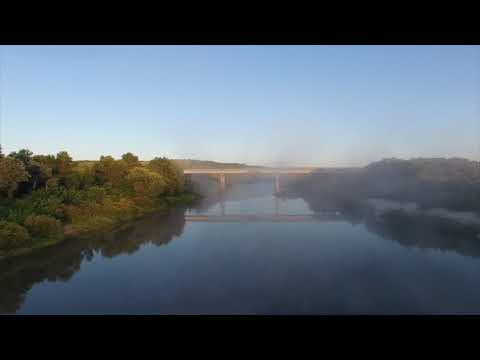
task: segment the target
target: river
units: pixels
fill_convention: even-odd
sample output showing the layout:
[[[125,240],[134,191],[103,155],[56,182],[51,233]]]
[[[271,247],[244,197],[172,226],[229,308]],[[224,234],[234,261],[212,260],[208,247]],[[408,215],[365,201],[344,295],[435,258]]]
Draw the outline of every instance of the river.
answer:
[[[271,183],[237,184],[229,189],[221,201],[207,197],[203,203],[191,209],[176,208],[168,216],[156,215],[150,216],[115,234],[89,239],[76,239],[17,258],[5,259],[0,262],[0,313],[15,314],[465,314],[480,313],[480,240],[470,234],[458,238],[450,233],[419,230],[414,234],[402,228],[351,217],[341,211],[314,212],[304,199],[296,197],[277,199],[273,196]]]

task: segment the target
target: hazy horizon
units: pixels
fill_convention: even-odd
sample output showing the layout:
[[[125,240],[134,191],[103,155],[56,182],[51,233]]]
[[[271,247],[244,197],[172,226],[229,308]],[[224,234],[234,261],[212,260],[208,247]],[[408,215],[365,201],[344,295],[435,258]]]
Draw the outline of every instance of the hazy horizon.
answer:
[[[279,162],[271,164],[265,163],[259,163],[231,162],[223,161],[213,159],[181,158],[169,158],[172,160],[182,160],[205,161],[209,161],[217,163],[234,164],[240,164],[248,166],[280,167],[303,168],[318,168],[322,167],[327,168],[337,168],[362,167],[374,162],[392,158],[382,157],[365,164],[360,165],[340,166],[342,165],[334,166],[328,166],[312,164],[304,164],[300,163],[290,164],[283,164]],[[449,160],[454,159],[463,159],[471,161],[479,161],[479,160],[462,157],[428,157],[430,158],[422,157],[400,158],[393,158],[399,160],[426,159],[445,159]],[[74,161],[97,161],[100,159],[77,159],[73,158]],[[148,162],[154,158],[144,159],[139,158],[139,161]],[[121,156],[119,156],[115,159],[121,159]]]
[[[0,142],[5,153],[27,147],[35,153],[56,153],[65,149],[77,160],[97,160],[102,154],[117,157],[130,150],[145,161],[157,156],[270,166],[313,166],[336,167],[360,166],[386,158],[461,158],[480,160],[480,46],[0,46]]]

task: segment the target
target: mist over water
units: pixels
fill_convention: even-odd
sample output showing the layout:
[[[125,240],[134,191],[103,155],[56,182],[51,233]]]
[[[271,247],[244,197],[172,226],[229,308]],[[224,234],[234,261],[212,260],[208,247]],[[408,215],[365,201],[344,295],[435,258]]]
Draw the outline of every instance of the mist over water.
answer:
[[[0,314],[480,314],[480,100],[480,46],[181,46],[42,47],[2,46],[2,96],[0,190],[0,219],[4,228],[0,254]],[[169,212],[155,213],[114,230],[61,241],[66,229],[91,230],[156,209],[157,202]],[[51,235],[41,233],[49,226],[58,238],[57,244],[21,254],[27,247],[50,245]],[[262,167],[270,175],[221,173],[227,168],[247,171]],[[309,173],[277,175],[278,169],[309,167]],[[214,170],[218,173],[182,175],[182,169]],[[204,196],[191,206],[173,206],[197,195]],[[59,154],[50,158],[36,155]]]
[[[447,233],[431,230],[438,225],[402,217],[407,227],[396,219],[381,221],[367,210],[350,209],[331,202],[320,208],[315,200],[287,194],[279,199],[274,195],[272,179],[244,179],[230,185],[221,197],[214,180],[206,180],[204,186],[210,190],[202,202],[189,209],[177,208],[167,216],[152,216],[134,224],[129,228],[105,237],[79,239],[12,260],[0,262],[0,312],[23,314],[327,314],[449,314],[480,313],[480,289],[476,285],[480,279],[480,244],[474,237],[460,233],[454,238]],[[307,220],[295,221],[257,220],[262,216],[275,214],[275,201],[280,203],[279,214],[311,216]],[[222,214],[220,202],[224,203],[225,215],[239,215],[234,221],[217,222],[187,220],[198,215],[217,218]],[[377,211],[386,210],[379,205]]]

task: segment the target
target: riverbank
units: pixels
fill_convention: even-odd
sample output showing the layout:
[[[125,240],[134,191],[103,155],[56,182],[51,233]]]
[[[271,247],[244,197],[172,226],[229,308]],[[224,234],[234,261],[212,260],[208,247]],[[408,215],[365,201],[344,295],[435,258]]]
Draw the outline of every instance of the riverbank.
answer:
[[[63,150],[56,155],[35,155],[27,149],[22,149],[7,156],[0,156],[0,177],[3,181],[0,185],[0,257],[12,256],[59,243],[70,237],[102,231],[111,231],[120,225],[141,217],[152,212],[165,210],[181,203],[189,203],[197,197],[190,181],[184,177],[183,170],[175,163],[164,157],[157,157],[147,162],[141,162],[133,153],[126,153],[118,160],[110,156],[101,156],[99,160],[90,164],[75,161]]]
[[[153,206],[144,208],[137,212],[117,217],[109,217],[109,221],[93,221],[89,218],[88,227],[81,223],[77,224],[67,223],[62,225],[62,236],[54,238],[40,239],[33,239],[30,246],[13,249],[6,251],[0,250],[0,260],[7,258],[25,255],[35,251],[41,249],[56,245],[74,238],[95,236],[107,232],[119,231],[129,226],[134,222],[148,215],[155,213],[166,215],[173,208],[180,206],[190,206],[203,197],[200,194],[192,192],[185,192],[181,194],[173,196],[167,196],[157,201]]]

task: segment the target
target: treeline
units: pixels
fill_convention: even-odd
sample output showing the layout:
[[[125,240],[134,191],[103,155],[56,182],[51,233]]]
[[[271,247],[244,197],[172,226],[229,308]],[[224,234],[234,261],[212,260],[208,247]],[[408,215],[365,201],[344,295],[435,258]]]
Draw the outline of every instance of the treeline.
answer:
[[[241,163],[226,163],[211,161],[200,160],[184,159],[173,159],[174,162],[183,169],[190,169],[194,168],[205,169],[231,168],[242,168],[249,167],[245,164]]]
[[[313,198],[331,199],[349,202],[375,197],[401,201],[413,201],[426,208],[439,207],[462,211],[480,211],[480,162],[457,158],[416,158],[411,160],[393,159],[386,159],[370,164],[359,171],[348,173],[317,175],[298,180],[294,186],[295,190]]]
[[[442,207],[462,211],[480,211],[480,162],[457,158],[417,158],[408,160],[388,159],[373,163],[366,167],[363,182],[363,189],[370,196],[382,197],[397,200],[413,201],[425,208]]]
[[[103,156],[95,163],[88,165],[74,162],[67,152],[60,152],[55,155],[35,155],[26,148],[6,156],[0,153],[0,256],[18,253],[20,249],[29,249],[43,246],[61,241],[65,235],[81,234],[88,231],[112,228],[117,223],[132,219],[159,208],[165,208],[175,202],[191,200],[195,196],[187,191],[182,169],[167,158],[156,158],[143,165],[133,153],[126,153],[119,160],[109,156]]]

